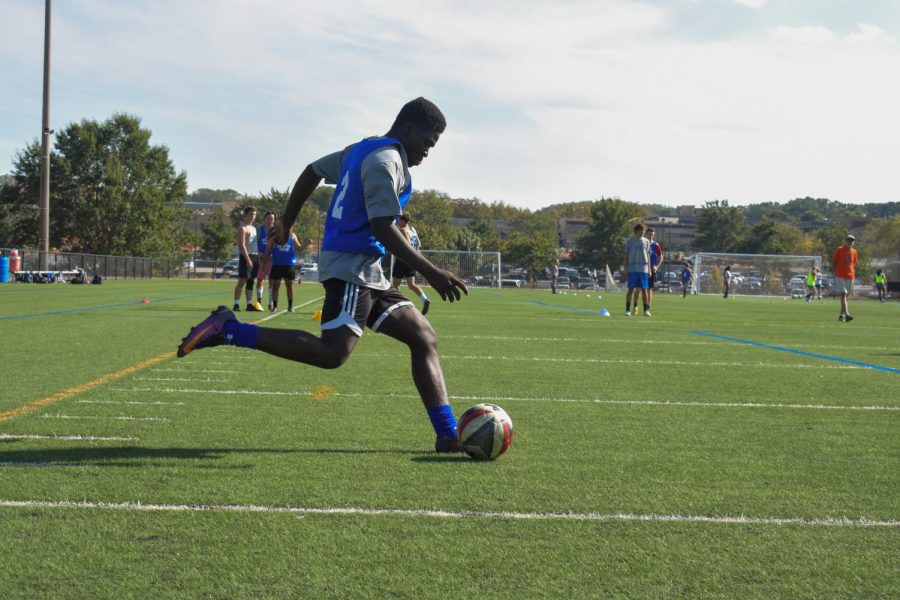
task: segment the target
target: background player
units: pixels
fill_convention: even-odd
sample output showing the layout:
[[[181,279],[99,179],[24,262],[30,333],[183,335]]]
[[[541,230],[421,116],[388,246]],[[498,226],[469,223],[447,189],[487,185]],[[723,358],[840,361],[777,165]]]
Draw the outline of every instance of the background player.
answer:
[[[256,300],[255,305],[262,309],[263,291],[263,285],[269,287],[269,298],[268,307],[272,311],[272,294],[271,285],[268,281],[272,263],[270,254],[267,245],[269,232],[273,230],[276,218],[275,212],[267,211],[264,217],[264,224],[257,228],[257,242],[259,266],[257,271],[256,284]]]
[[[430,302],[422,288],[416,284],[416,271],[408,265],[395,257],[394,262],[392,276],[392,287],[398,290],[404,278],[406,279],[408,287],[416,294],[423,303],[421,311],[423,315],[427,314],[430,306]],[[410,219],[408,212],[404,212],[402,216],[398,218],[398,228],[413,248],[419,251],[420,247],[420,239],[414,227],[409,224]]]
[[[643,304],[644,316],[651,317],[648,293],[648,281],[650,260],[649,256],[650,246],[649,240],[643,237],[644,229],[644,224],[636,224],[634,228],[634,235],[628,239],[625,245],[627,276],[626,309],[625,316],[631,316],[631,304],[633,299],[636,314],[639,293],[642,298]]]
[[[234,291],[233,311],[239,311],[241,290],[245,287],[246,305],[246,311],[262,311],[261,307],[254,307],[252,299],[253,284],[258,272],[258,255],[255,251],[257,247],[257,229],[253,224],[257,215],[257,209],[253,206],[248,206],[243,209],[242,220],[236,231],[236,243],[239,255],[238,278]]]
[[[283,243],[278,243],[274,236],[267,247],[271,260],[271,268],[269,277],[270,289],[270,311],[277,311],[280,283],[284,280],[288,305],[288,312],[293,312],[293,286],[296,275],[295,270],[295,265],[297,261],[297,250],[303,251],[304,246],[300,242],[292,228],[288,228],[287,238]]]

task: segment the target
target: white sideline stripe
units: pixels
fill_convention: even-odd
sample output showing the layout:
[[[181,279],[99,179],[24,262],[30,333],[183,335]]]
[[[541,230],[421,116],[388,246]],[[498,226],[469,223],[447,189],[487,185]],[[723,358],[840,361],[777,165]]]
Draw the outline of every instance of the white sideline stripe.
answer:
[[[866,405],[839,405],[772,403],[724,403],[669,401],[617,400],[540,397],[513,397],[450,395],[449,400],[484,402],[500,402],[515,401],[538,402],[579,403],[614,405],[679,406],[700,407],[755,408],[837,410],[900,411],[900,406]],[[211,393],[225,395],[244,395],[302,397],[311,396],[312,392],[305,391],[295,392],[256,390],[227,390],[175,388],[112,388],[115,391],[197,394],[202,393]],[[372,394],[332,392],[329,396],[349,398],[372,397]],[[388,393],[379,396],[387,398],[418,399],[419,395]]]
[[[71,435],[58,436],[52,435],[38,435],[24,434],[20,435],[14,434],[0,434],[0,440],[37,440],[70,441],[139,441],[139,438],[131,437],[99,437],[93,436]]]
[[[657,360],[597,359],[589,358],[562,358],[540,357],[497,356],[456,355],[441,355],[441,359],[496,361],[542,362],[561,363],[619,364],[673,365],[678,366],[706,366],[739,367],[786,368],[842,370],[865,369],[865,367],[852,365],[843,365],[837,366],[814,364],[792,364],[752,362],[709,362],[687,361]],[[384,358],[381,354],[367,354],[364,356]]]
[[[485,518],[519,520],[606,521],[740,524],[822,526],[899,527],[900,520],[874,520],[863,518],[832,518],[771,517],[684,515],[637,514],[625,513],[606,514],[596,513],[530,513],[497,511],[453,511],[348,507],[335,508],[325,507],[320,508],[287,506],[245,505],[144,504],[137,502],[114,503],[78,501],[0,500],[0,507],[27,508],[97,509],[143,511],[271,513],[384,516],[445,518]]]
[[[75,403],[94,404],[121,405],[184,405],[184,402],[171,402],[155,401],[151,402],[137,401],[125,401],[103,400],[76,400]]]
[[[169,419],[165,417],[146,417],[124,416],[111,416],[81,415],[82,416],[59,414],[43,414],[40,418],[51,419],[62,419],[85,420],[106,420],[151,421],[168,421]]]
[[[133,377],[132,380],[137,381],[171,381],[194,382],[209,382],[220,381],[222,378],[181,378],[159,377]]]
[[[193,369],[164,368],[163,368],[152,368],[148,371],[155,372],[170,372],[191,373],[195,374],[200,373],[233,374],[235,372],[231,370],[215,370]]]
[[[91,465],[83,463],[70,463],[53,461],[41,462],[26,462],[2,461],[0,463],[0,467],[20,467],[37,468],[60,467],[96,467],[96,465]]]
[[[733,347],[733,342],[725,342],[678,340],[638,340],[618,338],[597,338],[591,337],[589,342],[633,344],[672,345],[727,346]],[[510,341],[561,342],[583,342],[585,338],[508,336],[464,335],[441,335],[439,339],[458,339],[481,340]],[[864,350],[895,350],[895,347],[872,346],[822,345],[816,344],[790,344],[795,348],[819,349]]]

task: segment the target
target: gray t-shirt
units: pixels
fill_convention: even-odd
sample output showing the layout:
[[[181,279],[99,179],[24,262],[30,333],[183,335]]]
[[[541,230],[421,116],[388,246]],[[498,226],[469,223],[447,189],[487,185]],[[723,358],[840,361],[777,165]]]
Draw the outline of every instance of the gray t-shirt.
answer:
[[[403,146],[391,144],[375,150],[364,159],[361,165],[361,172],[367,213],[370,221],[378,217],[399,217],[402,213],[399,196],[410,180],[407,157]],[[384,291],[390,287],[390,283],[384,276],[380,256],[329,251],[322,251],[319,260],[319,281],[333,278]],[[336,184],[340,175],[342,159],[349,148],[329,154],[312,163],[313,170],[329,184]]]
[[[649,256],[650,242],[647,238],[632,236],[627,241],[625,245],[625,250],[628,264],[626,272],[649,273],[649,265],[650,261]]]

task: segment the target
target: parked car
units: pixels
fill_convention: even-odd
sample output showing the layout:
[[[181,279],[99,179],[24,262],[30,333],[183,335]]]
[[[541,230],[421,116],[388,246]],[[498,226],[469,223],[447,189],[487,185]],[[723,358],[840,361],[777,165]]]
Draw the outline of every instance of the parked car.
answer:
[[[762,281],[757,277],[747,277],[741,282],[741,286],[754,289],[762,289]]]
[[[578,290],[598,290],[599,287],[592,277],[580,277],[578,280]]]
[[[237,278],[238,276],[239,259],[235,258],[228,261],[223,265],[222,270],[220,276],[225,277]]]

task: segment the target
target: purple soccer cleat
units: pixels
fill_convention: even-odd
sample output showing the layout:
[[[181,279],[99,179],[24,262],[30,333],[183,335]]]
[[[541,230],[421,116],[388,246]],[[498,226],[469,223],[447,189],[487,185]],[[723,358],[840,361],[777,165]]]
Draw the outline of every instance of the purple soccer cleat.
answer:
[[[178,347],[177,356],[182,358],[193,350],[221,345],[227,342],[222,332],[225,324],[230,321],[238,322],[232,311],[225,306],[219,306],[216,310],[212,311],[211,315],[194,327],[190,331]]]

